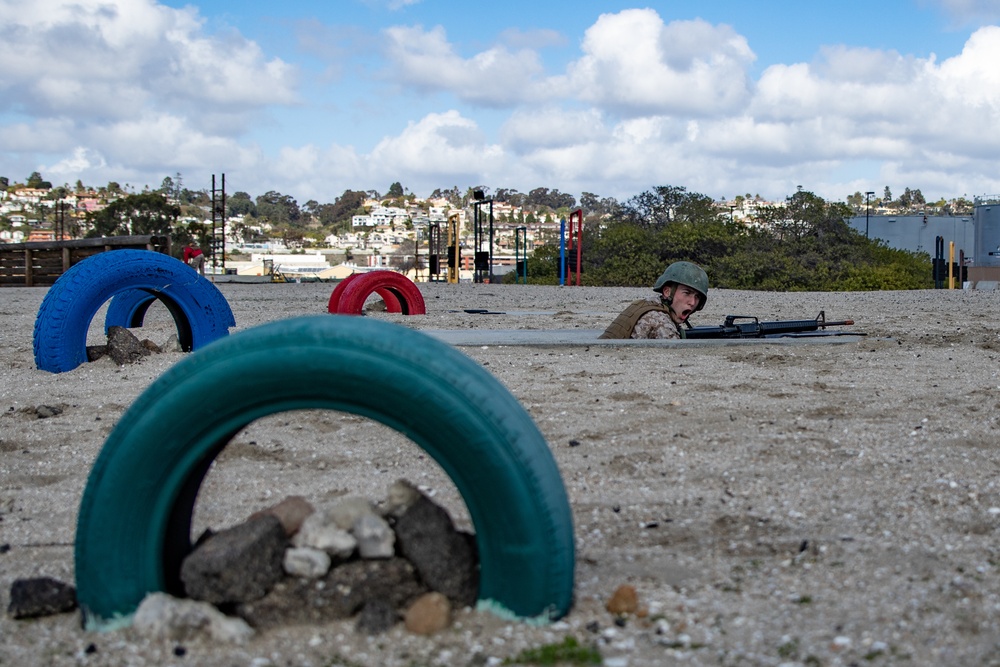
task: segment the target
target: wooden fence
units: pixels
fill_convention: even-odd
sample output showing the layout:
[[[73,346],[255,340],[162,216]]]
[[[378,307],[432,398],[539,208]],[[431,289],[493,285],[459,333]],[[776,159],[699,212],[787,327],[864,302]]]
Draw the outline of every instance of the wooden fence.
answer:
[[[119,249],[143,249],[170,254],[171,245],[169,236],[139,235],[80,239],[60,241],[48,241],[7,244],[0,244],[0,287],[50,286],[69,268],[80,261],[98,253]]]

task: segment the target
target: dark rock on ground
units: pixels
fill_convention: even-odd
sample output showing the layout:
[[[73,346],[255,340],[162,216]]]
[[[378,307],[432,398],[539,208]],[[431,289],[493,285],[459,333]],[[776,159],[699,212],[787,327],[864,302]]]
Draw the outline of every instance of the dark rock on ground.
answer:
[[[466,534],[456,530],[447,511],[422,494],[396,520],[394,528],[397,538],[397,551],[414,565],[421,578],[430,589],[442,593],[459,607],[472,605],[477,600],[479,582],[478,561],[474,540]]]
[[[8,610],[8,615],[15,619],[31,618],[45,616],[72,611],[77,605],[75,588],[70,585],[49,577],[36,578],[15,580],[11,586]]]
[[[283,576],[282,559],[288,542],[281,520],[272,515],[264,515],[212,535],[197,546],[182,564],[181,576],[187,595],[192,598],[218,604],[246,602],[262,598]]]
[[[123,327],[113,326],[108,329],[108,353],[117,365],[123,365],[138,362],[143,356],[148,356],[150,352],[131,331]]]

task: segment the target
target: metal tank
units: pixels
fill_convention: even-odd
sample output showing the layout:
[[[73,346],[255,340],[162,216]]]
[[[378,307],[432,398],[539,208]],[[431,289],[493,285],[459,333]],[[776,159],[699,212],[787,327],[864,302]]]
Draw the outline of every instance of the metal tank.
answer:
[[[974,267],[1000,267],[1000,195],[988,196],[976,197],[974,201],[975,208],[974,217],[975,236],[974,249]]]

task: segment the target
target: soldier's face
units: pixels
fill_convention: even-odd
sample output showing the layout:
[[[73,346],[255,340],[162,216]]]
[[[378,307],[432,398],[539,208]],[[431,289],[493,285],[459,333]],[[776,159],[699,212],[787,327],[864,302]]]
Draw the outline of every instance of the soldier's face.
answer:
[[[701,297],[697,291],[685,285],[677,285],[674,290],[671,307],[671,317],[676,323],[681,324],[687,321],[688,317],[694,312],[698,305]]]

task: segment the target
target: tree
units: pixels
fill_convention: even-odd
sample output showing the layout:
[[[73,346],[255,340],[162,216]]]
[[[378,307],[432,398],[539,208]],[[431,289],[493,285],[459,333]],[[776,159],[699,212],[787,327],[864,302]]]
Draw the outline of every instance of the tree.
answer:
[[[688,193],[684,187],[668,186],[659,186],[651,190],[634,196],[621,205],[621,219],[637,224],[655,227],[661,227],[675,221],[700,221],[705,222],[715,220],[720,215],[713,198],[697,193]]]
[[[36,171],[31,173],[26,182],[26,187],[34,189],[51,189],[52,186],[51,182],[43,180],[39,172]]]
[[[90,237],[132,235],[168,235],[173,231],[180,214],[180,207],[169,203],[162,195],[154,193],[132,194],[115,201],[102,210],[87,214],[87,220],[91,227],[85,236]]]
[[[885,186],[884,191],[883,197],[883,201],[886,205],[890,204],[893,200],[891,191],[889,186]]]
[[[399,182],[393,182],[390,186],[388,191],[386,195],[387,198],[392,198],[396,199],[404,197],[404,189]]]
[[[234,217],[247,216],[256,217],[257,213],[256,205],[247,192],[238,191],[227,199],[229,217]]]
[[[324,205],[320,213],[321,222],[325,225],[340,225],[349,224],[353,216],[364,212],[364,203],[367,197],[367,193],[362,191],[345,190],[343,194],[336,198],[332,205]]]
[[[263,195],[258,196],[256,201],[258,217],[266,218],[274,224],[285,224],[296,225],[301,218],[301,213],[297,203],[292,197],[275,191],[269,191]]]

